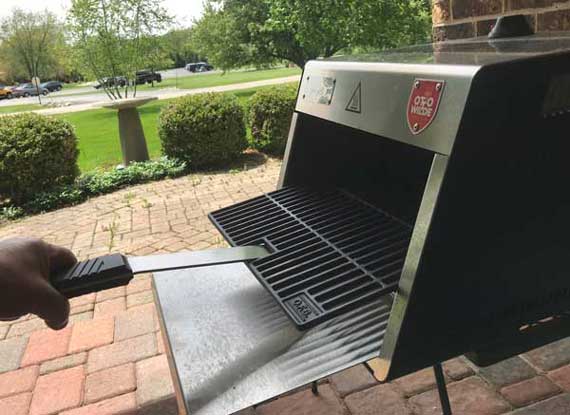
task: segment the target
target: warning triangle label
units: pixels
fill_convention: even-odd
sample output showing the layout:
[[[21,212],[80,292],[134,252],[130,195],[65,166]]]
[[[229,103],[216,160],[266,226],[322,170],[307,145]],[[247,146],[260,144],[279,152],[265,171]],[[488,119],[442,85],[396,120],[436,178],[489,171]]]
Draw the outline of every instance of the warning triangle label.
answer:
[[[353,93],[350,99],[346,108],[347,111],[358,113],[361,113],[361,84],[360,81],[357,87]]]

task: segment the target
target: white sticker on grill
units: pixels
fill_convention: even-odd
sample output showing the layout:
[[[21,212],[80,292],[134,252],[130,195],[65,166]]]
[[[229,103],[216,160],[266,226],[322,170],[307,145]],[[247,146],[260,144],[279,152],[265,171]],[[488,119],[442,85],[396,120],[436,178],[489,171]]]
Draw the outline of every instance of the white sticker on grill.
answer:
[[[306,78],[305,86],[302,97],[306,101],[319,104],[330,105],[332,102],[336,84],[336,80],[331,77],[316,75],[307,75]]]

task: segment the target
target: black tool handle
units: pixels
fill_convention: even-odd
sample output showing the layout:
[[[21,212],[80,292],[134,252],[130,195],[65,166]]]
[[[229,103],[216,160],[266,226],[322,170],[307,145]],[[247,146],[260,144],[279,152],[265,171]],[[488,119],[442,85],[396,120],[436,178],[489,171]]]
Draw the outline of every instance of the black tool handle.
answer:
[[[50,278],[52,285],[60,292],[68,298],[70,298],[101,290],[128,284],[134,276],[126,258],[120,254],[111,254],[79,262],[66,272],[54,276]]]

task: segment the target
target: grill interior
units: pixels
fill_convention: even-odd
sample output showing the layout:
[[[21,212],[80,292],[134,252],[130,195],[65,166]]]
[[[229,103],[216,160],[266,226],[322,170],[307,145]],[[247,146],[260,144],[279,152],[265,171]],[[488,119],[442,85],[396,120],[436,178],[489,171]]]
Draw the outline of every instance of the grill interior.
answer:
[[[395,290],[397,287],[410,239],[412,227],[342,190],[319,191],[288,187],[209,214],[210,219],[232,245],[237,246],[263,244],[271,250],[272,254],[249,264],[250,269],[281,305],[300,329],[305,329]]]

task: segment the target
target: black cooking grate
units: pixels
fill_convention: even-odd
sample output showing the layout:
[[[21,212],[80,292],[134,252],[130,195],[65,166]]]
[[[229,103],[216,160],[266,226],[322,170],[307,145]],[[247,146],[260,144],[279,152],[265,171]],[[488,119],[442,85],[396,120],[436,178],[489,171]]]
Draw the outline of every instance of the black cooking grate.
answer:
[[[210,219],[232,245],[236,246],[266,244],[273,254],[248,264],[251,270],[282,306],[299,328],[305,329],[396,289],[408,247],[411,231],[410,226],[390,216],[378,209],[341,190],[322,191],[294,188],[285,188],[214,212],[209,215]]]

